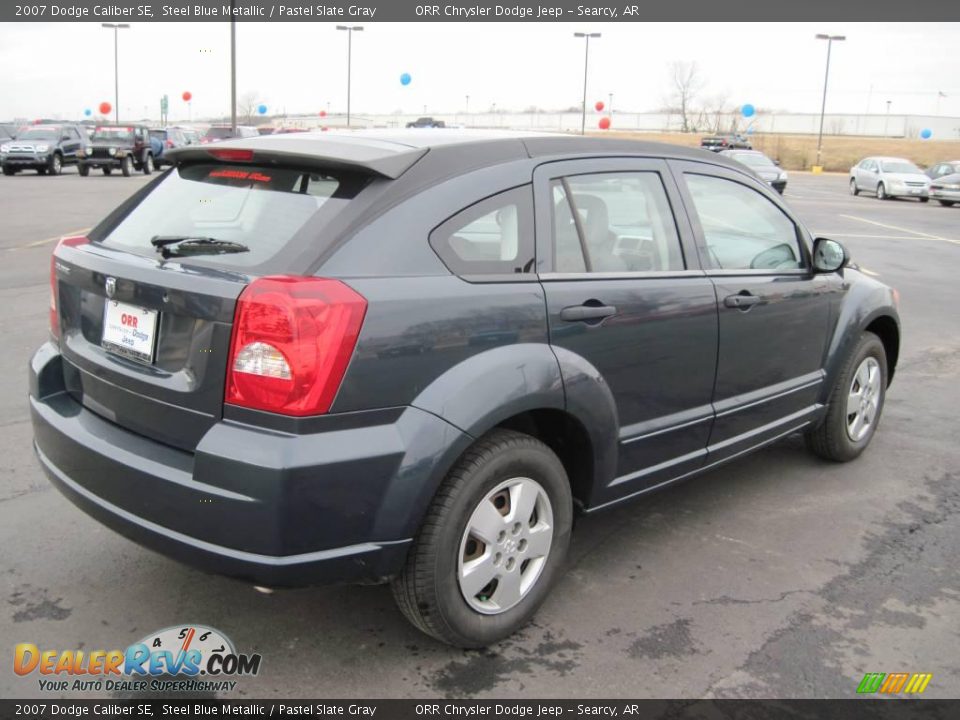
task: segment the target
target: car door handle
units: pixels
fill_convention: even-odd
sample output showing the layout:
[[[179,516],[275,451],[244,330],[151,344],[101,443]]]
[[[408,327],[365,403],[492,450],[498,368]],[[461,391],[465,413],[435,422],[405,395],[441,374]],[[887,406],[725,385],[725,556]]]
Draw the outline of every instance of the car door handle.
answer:
[[[580,305],[563,308],[560,312],[560,316],[561,320],[573,322],[580,321],[590,322],[591,321],[598,321],[616,314],[616,307],[601,304],[597,301],[593,300]]]
[[[751,294],[745,291],[743,293],[729,296],[724,299],[724,306],[731,308],[735,308],[745,310],[759,303],[762,298]]]

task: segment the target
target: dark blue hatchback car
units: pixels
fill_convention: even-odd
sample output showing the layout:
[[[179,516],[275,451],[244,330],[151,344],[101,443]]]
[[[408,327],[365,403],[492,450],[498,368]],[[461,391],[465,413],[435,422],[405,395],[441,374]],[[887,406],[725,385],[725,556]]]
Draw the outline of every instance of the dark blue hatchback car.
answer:
[[[84,237],[63,239],[51,259],[51,338],[32,359],[30,393],[37,456],[54,484],[78,506],[126,536],[189,564],[267,585],[390,581],[401,610],[421,630],[449,643],[475,648],[503,638],[529,620],[562,571],[574,515],[600,510],[712,468],[794,432],[803,432],[813,452],[833,460],[851,460],[871,442],[898,356],[900,337],[895,292],[852,267],[841,244],[812,237],[775,192],[748,169],[713,153],[663,145],[591,138],[399,131],[379,133],[268,136],[171,150],[174,168],[140,190]]]

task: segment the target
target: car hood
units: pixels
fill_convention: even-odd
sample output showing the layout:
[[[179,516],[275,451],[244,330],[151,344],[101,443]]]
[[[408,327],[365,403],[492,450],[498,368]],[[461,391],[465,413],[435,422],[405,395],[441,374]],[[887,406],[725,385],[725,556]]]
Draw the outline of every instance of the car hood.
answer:
[[[934,184],[941,185],[946,185],[948,184],[952,185],[956,184],[960,184],[960,173],[953,173],[955,174],[945,175],[940,177],[932,181]]]
[[[907,182],[924,182],[926,183],[930,182],[930,178],[922,173],[898,173],[884,172],[883,175],[886,179]]]

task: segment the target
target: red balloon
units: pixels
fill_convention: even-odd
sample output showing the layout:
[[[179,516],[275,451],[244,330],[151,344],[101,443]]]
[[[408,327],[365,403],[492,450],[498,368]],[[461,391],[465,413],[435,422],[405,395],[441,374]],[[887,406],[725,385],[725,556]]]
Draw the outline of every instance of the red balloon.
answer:
[[[319,113],[319,116],[322,117],[326,117],[327,114],[325,110],[321,110]]]
[[[100,114],[105,115],[109,114],[113,108],[109,102],[101,102],[98,109],[99,109]]]
[[[604,117],[599,120],[598,125],[600,129],[605,130],[609,129],[611,125],[610,117]]]
[[[598,112],[604,111],[603,110],[605,106],[603,102],[598,100],[595,104],[595,110]]]
[[[188,91],[184,91],[182,95],[183,102],[187,102],[191,101],[192,97],[192,93]]]

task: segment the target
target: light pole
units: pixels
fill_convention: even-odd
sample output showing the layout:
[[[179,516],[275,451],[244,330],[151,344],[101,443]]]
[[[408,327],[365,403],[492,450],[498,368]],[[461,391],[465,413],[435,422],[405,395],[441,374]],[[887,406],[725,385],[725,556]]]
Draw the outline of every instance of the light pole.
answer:
[[[339,25],[335,28],[339,31],[348,31],[348,57],[347,80],[347,103],[346,126],[350,128],[351,118],[351,76],[352,54],[352,35],[354,31],[364,31],[363,26],[347,26]]]
[[[583,91],[582,112],[582,116],[581,135],[585,134],[586,103],[587,95],[588,64],[589,58],[589,44],[591,38],[600,38],[602,33],[591,33],[575,32],[574,37],[585,39],[585,50],[584,73]]]
[[[609,93],[608,96],[608,117],[612,117],[613,97],[613,93]]]
[[[889,118],[892,101],[887,99],[886,104],[886,115],[885,124],[884,137],[889,136]]]
[[[817,34],[815,37],[819,40],[827,40],[828,44],[824,85],[818,138],[816,166],[821,167],[822,140],[829,75],[832,44],[835,40],[839,42],[847,39],[842,35]]]
[[[115,122],[119,125],[119,92],[118,69],[118,33],[119,29],[129,29],[131,25],[127,24],[101,23],[102,28],[114,29],[115,43],[115,100],[114,104],[115,114]]]
[[[231,133],[233,137],[237,137],[237,109],[236,86],[236,22],[233,13],[235,0],[231,0],[230,42],[231,54]]]

